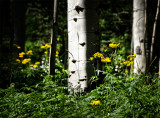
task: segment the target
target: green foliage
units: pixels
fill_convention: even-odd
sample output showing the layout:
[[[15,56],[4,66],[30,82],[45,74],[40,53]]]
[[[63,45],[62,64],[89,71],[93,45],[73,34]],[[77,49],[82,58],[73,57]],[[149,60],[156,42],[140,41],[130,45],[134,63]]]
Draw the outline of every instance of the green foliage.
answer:
[[[132,2],[124,0],[116,1],[117,0],[111,1],[107,1],[101,0],[100,5],[100,10],[99,8],[100,16],[99,23],[100,27],[100,31],[101,31],[100,35],[101,39],[101,47],[100,45],[101,51],[105,51],[103,50],[107,48],[105,47],[111,42],[119,42],[123,45],[120,46],[123,47],[120,51],[124,56],[128,55],[130,52],[131,35],[132,27],[132,6]]]
[[[43,80],[43,76],[47,74],[41,69],[37,70],[33,70],[29,68],[25,68],[27,69],[19,69],[13,72],[13,77],[11,79],[11,83],[14,83],[17,88],[20,88],[27,85],[27,86],[31,86],[38,82]]]
[[[95,89],[88,93],[84,96],[78,97],[71,95],[67,95],[67,87],[63,86],[59,86],[56,82],[52,81],[52,76],[48,75],[44,77],[43,81],[31,87],[22,87],[20,91],[13,87],[9,87],[8,89],[0,89],[0,97],[1,95],[0,102],[1,106],[0,107],[0,116],[9,118],[18,117],[22,118],[25,117],[61,117],[68,118],[72,117],[75,118],[79,117],[83,118],[88,117],[88,118],[95,117],[106,117],[121,118],[121,117],[125,118],[136,117],[134,118],[145,117],[157,117],[160,103],[159,100],[160,93],[158,89],[158,83],[159,78],[155,77],[150,84],[146,84],[145,76],[141,75],[136,75],[136,78],[132,81],[130,76],[126,77],[121,77],[116,74],[112,75],[108,73],[105,78],[106,82]],[[101,103],[100,105],[90,105],[90,102],[94,99],[98,99]]]
[[[64,111],[64,107],[70,105],[72,100],[71,101],[72,96],[64,94],[67,89],[67,87],[61,86],[56,85],[56,83],[52,81],[52,77],[47,75],[43,80],[43,81],[36,85],[31,87],[22,87],[20,91],[16,89],[11,87],[5,90],[1,89],[0,91],[0,95],[3,97],[0,100],[1,105],[0,108],[1,109],[0,116],[5,117],[11,118],[16,117],[55,117],[62,116]],[[68,102],[68,98],[69,100],[71,102]]]
[[[43,1],[41,4],[39,0],[28,4],[28,8],[34,8],[26,12],[26,37],[25,52],[33,49],[33,54],[28,57],[32,60],[28,63],[23,65],[22,63],[15,62],[8,63],[11,57],[5,52],[9,52],[9,36],[3,37],[2,48],[2,54],[4,58],[2,60],[0,75],[3,75],[3,79],[7,78],[10,84],[7,89],[0,89],[0,117],[5,118],[79,118],[144,118],[154,118],[158,117],[160,106],[160,97],[159,82],[160,80],[158,74],[147,75],[143,75],[130,74],[130,66],[125,65],[123,62],[129,58],[125,57],[129,54],[131,34],[131,2],[126,0],[114,1],[105,1],[101,2],[100,13],[100,25],[101,31],[100,35],[101,39],[101,59],[99,59],[95,56],[93,56],[94,60],[92,61],[95,71],[95,75],[90,80],[90,84],[92,85],[96,83],[95,89],[94,89],[82,96],[69,95],[67,85],[68,71],[64,69],[64,65],[62,60],[62,57],[65,53],[66,30],[67,23],[66,12],[66,1],[60,1],[59,4],[58,11],[60,11],[58,17],[59,21],[57,44],[58,42],[57,49],[59,53],[56,58],[56,66],[55,75],[51,76],[47,74],[48,70],[48,49],[39,48],[50,41],[51,24],[53,7],[52,2],[48,3]],[[120,46],[115,49],[108,46],[111,42],[117,43],[121,42]],[[38,61],[41,63],[36,67],[30,66],[30,64],[34,64]],[[110,57],[106,62],[101,62],[104,57]],[[7,72],[11,74],[7,74],[2,74]],[[98,103],[94,104],[93,105],[93,101]],[[22,59],[26,58],[25,55]]]
[[[10,118],[21,118],[25,117],[38,118],[51,118],[55,117],[59,118],[107,118],[138,118],[143,117],[147,118],[158,117],[159,112],[160,100],[159,82],[160,80],[158,74],[154,74],[154,76],[141,74],[141,75],[132,74],[128,71],[124,71],[129,68],[124,64],[125,60],[120,54],[119,49],[119,44],[111,44],[103,54],[98,52],[93,55],[93,60],[90,61],[100,62],[99,58],[105,58],[104,55],[106,55],[111,59],[102,62],[102,70],[96,67],[98,66],[94,64],[96,74],[90,80],[91,84],[96,82],[96,89],[90,91],[83,96],[77,96],[68,94],[67,79],[68,71],[64,70],[64,66],[58,58],[56,58],[56,70],[54,76],[48,75],[46,73],[41,67],[32,68],[25,66],[14,73],[13,72],[14,80],[7,89],[0,89],[0,105],[0,116]],[[126,58],[131,61],[135,55],[131,55]],[[98,83],[98,79],[103,79],[102,83]],[[99,77],[101,73],[103,76],[103,78]]]

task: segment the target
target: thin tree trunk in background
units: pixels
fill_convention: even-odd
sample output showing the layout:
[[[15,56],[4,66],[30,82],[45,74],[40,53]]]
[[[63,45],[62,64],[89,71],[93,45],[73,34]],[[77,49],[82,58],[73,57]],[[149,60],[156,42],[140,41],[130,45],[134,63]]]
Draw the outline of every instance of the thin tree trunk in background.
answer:
[[[156,32],[157,21],[159,13],[160,0],[158,0],[157,5],[157,9],[154,22],[153,29],[152,38],[150,52],[150,61],[152,61],[154,52],[155,36]]]
[[[160,0],[158,0],[157,3],[157,9],[154,22],[153,29],[152,37],[151,48],[150,57],[150,61],[152,61],[154,54],[153,56],[154,52],[154,46],[155,40],[156,30],[157,22],[159,14],[160,2]],[[158,53],[159,59],[159,79],[160,77],[160,52],[158,52],[159,54]],[[160,79],[158,82],[158,89],[160,89]],[[159,115],[158,115],[160,118],[160,112],[159,110]]]
[[[145,48],[145,44],[144,44],[146,36],[145,37],[146,33],[146,5],[145,0],[133,0],[133,25],[132,38],[134,41],[134,52],[136,55],[136,57],[134,61],[134,73],[140,74],[141,73],[145,73],[146,71],[146,61]]]
[[[58,0],[54,0],[53,14],[52,29],[52,33],[51,37],[52,35],[51,42],[50,54],[49,63],[49,73],[50,75],[54,75],[55,73],[55,57],[56,51],[57,37],[57,12],[58,4]]]
[[[14,19],[14,39],[13,43],[14,43],[20,46],[22,51],[24,50],[25,40],[25,2],[20,0],[14,0],[13,3],[14,7],[13,5],[14,9],[13,7],[14,11],[13,13]]]
[[[81,91],[84,93],[88,87],[88,81],[90,77],[94,75],[94,72],[92,64],[88,60],[93,54],[99,50],[99,45],[98,26],[99,22],[98,20],[97,9],[99,0],[68,0],[68,43],[69,69],[69,75],[68,80],[69,92],[72,93],[77,93]]]

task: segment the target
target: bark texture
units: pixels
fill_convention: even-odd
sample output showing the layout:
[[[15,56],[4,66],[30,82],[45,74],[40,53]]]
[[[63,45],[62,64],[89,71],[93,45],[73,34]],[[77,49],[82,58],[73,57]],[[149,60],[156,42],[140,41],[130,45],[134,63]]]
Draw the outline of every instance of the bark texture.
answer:
[[[93,74],[94,76],[94,71],[91,62],[87,60],[94,54],[94,53],[98,51],[99,46],[98,27],[98,13],[97,15],[98,0],[68,0],[68,42],[69,70],[69,75],[68,80],[69,92],[73,92],[76,93],[81,90],[82,92],[86,92],[85,91],[88,86],[88,80]]]
[[[133,0],[133,28],[132,37],[133,35],[132,39],[134,42],[134,52],[136,55],[136,57],[134,61],[134,73],[140,74],[141,73],[145,73],[146,69],[146,62],[145,49],[146,27],[146,11],[145,13],[146,9],[145,7],[146,5],[146,1],[144,0]]]

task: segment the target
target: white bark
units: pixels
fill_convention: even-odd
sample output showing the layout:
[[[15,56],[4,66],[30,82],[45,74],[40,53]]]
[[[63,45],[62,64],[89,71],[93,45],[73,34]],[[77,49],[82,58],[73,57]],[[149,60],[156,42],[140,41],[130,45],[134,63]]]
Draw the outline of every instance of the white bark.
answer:
[[[68,90],[71,92],[76,92],[80,90],[85,91],[85,90],[88,86],[88,79],[94,74],[93,67],[92,68],[91,62],[88,61],[89,57],[93,55],[98,49],[99,45],[99,41],[98,37],[96,33],[98,28],[98,16],[96,10],[98,9],[96,9],[98,5],[98,0],[68,0],[68,41],[69,61],[69,73],[68,84],[70,89]]]
[[[140,74],[141,73],[145,73],[146,69],[146,65],[145,48],[144,41],[145,41],[146,25],[146,17],[145,13],[146,14],[145,10],[146,10],[145,6],[146,2],[145,0],[133,0],[133,29],[132,36],[134,37],[132,37],[134,41],[134,52],[136,55],[136,57],[134,61],[134,73]]]

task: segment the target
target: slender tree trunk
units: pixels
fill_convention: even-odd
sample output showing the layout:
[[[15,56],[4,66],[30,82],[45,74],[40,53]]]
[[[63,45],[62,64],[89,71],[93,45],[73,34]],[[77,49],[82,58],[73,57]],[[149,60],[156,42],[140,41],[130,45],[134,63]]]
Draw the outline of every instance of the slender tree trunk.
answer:
[[[68,52],[69,58],[69,76],[68,80],[69,92],[72,93],[76,93],[80,91],[85,92],[88,86],[88,80],[93,74],[94,76],[94,71],[91,62],[88,61],[89,57],[91,57],[94,53],[98,51],[99,46],[98,27],[99,22],[98,21],[97,9],[99,0],[68,0],[68,42],[69,54]]]
[[[157,22],[159,14],[160,6],[160,0],[158,0],[157,6],[157,10],[155,18],[154,27],[153,25],[153,30],[152,41],[156,40],[155,39],[156,30]],[[160,77],[160,51],[159,53],[159,79]],[[158,89],[160,89],[160,78],[158,81]],[[158,113],[159,111],[158,116],[160,118],[160,109],[159,109]],[[153,51],[152,47],[153,49],[153,44],[151,48]],[[160,96],[157,97],[160,99]],[[160,49],[159,48],[159,50],[160,50]],[[152,53],[153,53],[153,52],[152,51]],[[151,58],[152,58],[152,57],[151,56]]]
[[[146,9],[146,1],[144,0],[133,0],[133,27],[132,38],[134,41],[134,52],[136,55],[136,57],[134,61],[134,73],[140,74],[141,73],[145,73],[146,69],[146,61],[145,48],[145,44],[144,44],[146,36],[145,37],[146,33],[146,11],[145,13]]]
[[[157,21],[159,13],[160,0],[158,0],[157,7],[157,9],[154,22],[153,29],[152,38],[150,52],[150,61],[152,61],[154,52],[155,36],[156,32]]]
[[[49,64],[49,73],[50,75],[54,75],[55,73],[55,57],[56,51],[57,37],[57,14],[58,0],[54,0],[54,4],[53,7],[54,5],[53,11],[53,15],[52,28],[51,43],[50,53]]]

